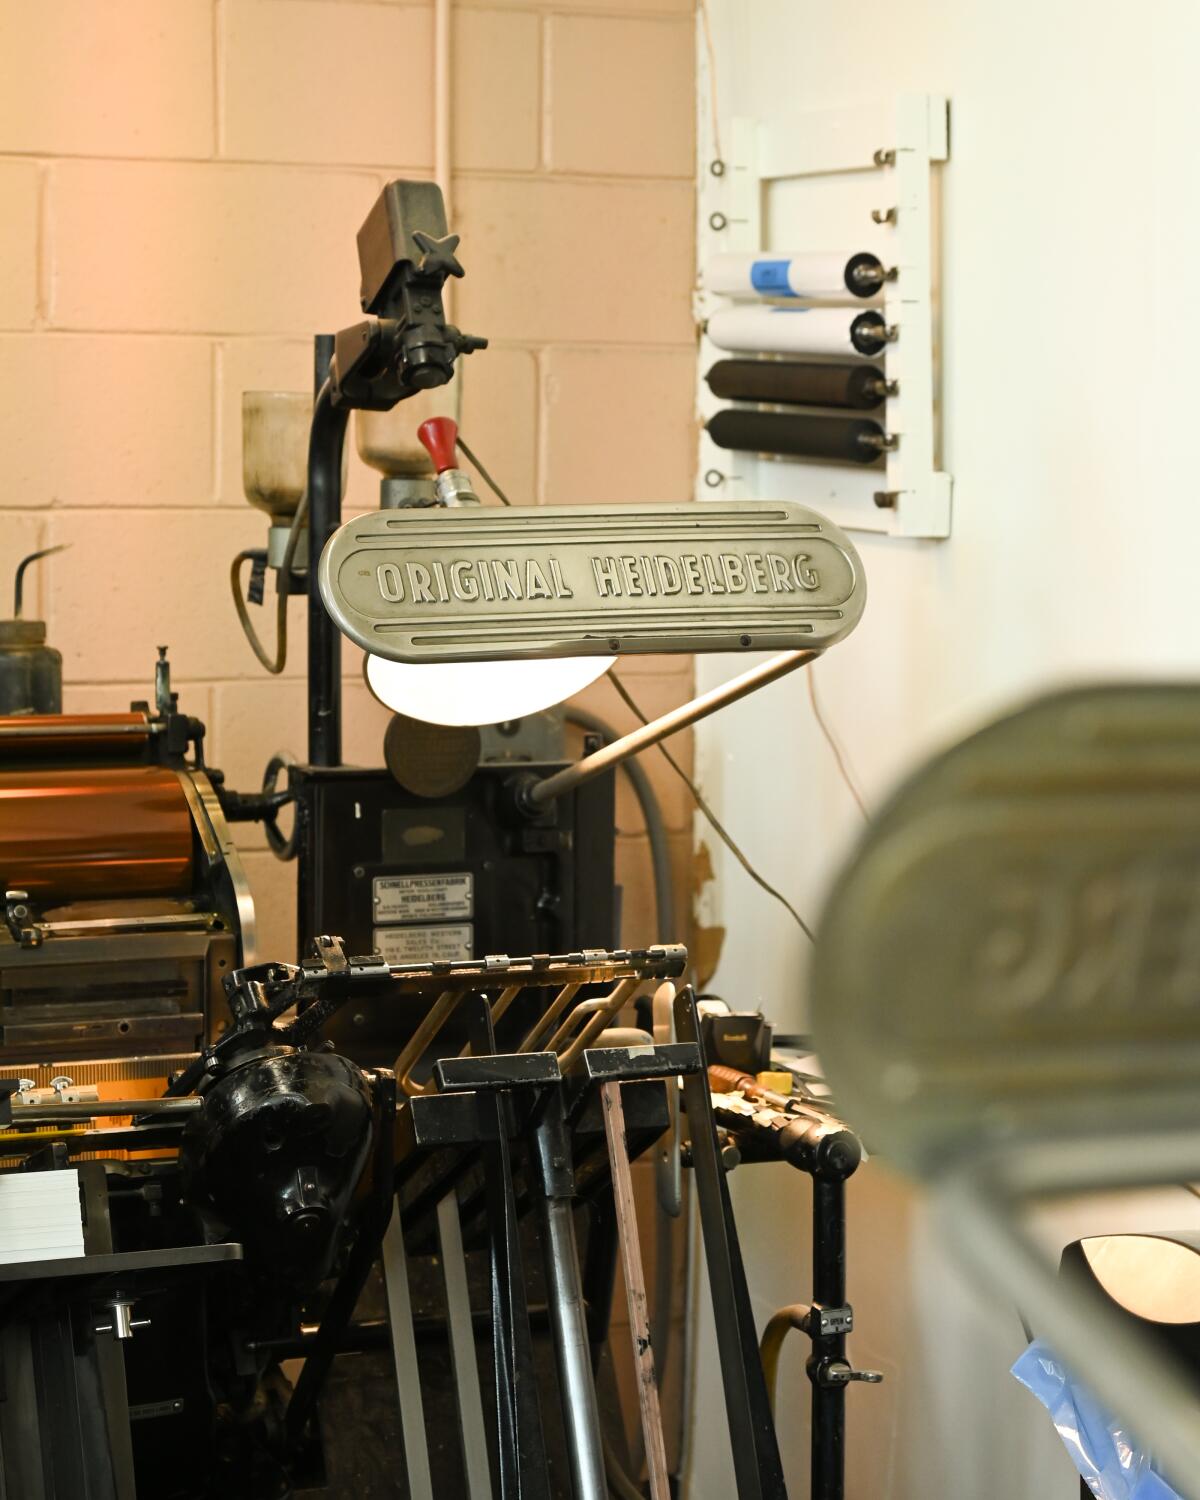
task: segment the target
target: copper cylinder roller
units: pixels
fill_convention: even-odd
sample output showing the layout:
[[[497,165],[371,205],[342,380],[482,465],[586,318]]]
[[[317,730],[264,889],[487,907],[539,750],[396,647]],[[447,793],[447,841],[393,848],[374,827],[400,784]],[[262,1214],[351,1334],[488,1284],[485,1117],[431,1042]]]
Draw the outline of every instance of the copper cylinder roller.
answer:
[[[139,759],[150,736],[149,718],[142,711],[116,714],[59,714],[0,716],[0,763],[9,764],[28,760],[98,758],[111,759]]]
[[[23,889],[39,904],[51,900],[187,895],[192,885],[192,819],[180,780],[174,772],[157,767],[136,765],[104,768],[0,771],[0,881],[5,889]]]

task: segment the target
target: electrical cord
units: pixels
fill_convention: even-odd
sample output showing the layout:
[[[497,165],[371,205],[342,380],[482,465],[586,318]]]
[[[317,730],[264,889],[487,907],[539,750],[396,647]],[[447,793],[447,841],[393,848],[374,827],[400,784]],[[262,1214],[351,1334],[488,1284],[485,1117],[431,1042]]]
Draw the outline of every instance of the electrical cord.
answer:
[[[809,668],[806,674],[810,702],[815,719],[828,744],[841,777],[864,819],[869,821],[869,816],[863,800],[849,773],[840,745],[824,716],[818,701],[813,664]]]
[[[761,1337],[759,1350],[769,1407],[774,1416],[775,1410],[779,1360],[787,1334],[794,1329],[804,1330],[806,1319],[811,1310],[807,1304],[797,1304],[782,1308],[771,1316]]]
[[[663,742],[659,742],[656,747],[687,788],[697,807],[714,831],[757,885],[782,905],[810,941],[815,943],[815,934],[788,899],[762,876],[719,820],[694,782]],[[608,675],[616,690],[626,704],[645,725],[650,722],[615,672],[611,670]]]
[[[243,550],[232,561],[230,577],[234,606],[245,635],[257,659],[269,674],[278,675],[284,670],[287,657],[287,609],[289,596],[287,585],[299,539],[307,515],[308,499],[306,491],[297,504],[279,572],[279,587],[276,618],[276,650],[274,658],[268,655],[259,638],[249,615],[246,602],[242,594],[240,578],[243,563],[254,555],[252,550]]]
[[[457,445],[462,451],[503,505],[511,507],[512,503],[463,439],[460,431],[457,437]]]
[[[707,0],[699,0],[699,11],[709,67],[709,98],[714,155],[718,162],[722,160],[716,74],[716,63],[711,21]]]

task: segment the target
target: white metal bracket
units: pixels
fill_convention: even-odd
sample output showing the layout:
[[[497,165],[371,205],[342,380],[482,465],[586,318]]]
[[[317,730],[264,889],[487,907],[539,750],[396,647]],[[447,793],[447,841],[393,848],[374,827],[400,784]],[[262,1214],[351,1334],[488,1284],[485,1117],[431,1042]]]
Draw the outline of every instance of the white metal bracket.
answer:
[[[940,382],[935,167],[949,155],[948,102],[944,96],[905,95],[848,108],[805,113],[785,127],[747,118],[733,119],[726,161],[704,163],[700,192],[699,262],[721,252],[829,250],[830,244],[797,242],[795,234],[771,247],[771,192],[802,179],[824,179],[844,198],[847,185],[862,203],[862,248],[872,248],[898,274],[884,285],[883,310],[897,334],[885,353],[886,376],[897,389],[886,401],[886,431],[898,441],[886,454],[886,470],[775,459],[719,449],[702,435],[697,498],[795,499],[814,506],[844,528],[910,538],[946,538],[951,530],[952,478],[940,469]],[[722,353],[702,337],[699,404],[706,418],[721,405],[708,393],[702,375]],[[725,300],[700,289],[695,313],[701,325]]]

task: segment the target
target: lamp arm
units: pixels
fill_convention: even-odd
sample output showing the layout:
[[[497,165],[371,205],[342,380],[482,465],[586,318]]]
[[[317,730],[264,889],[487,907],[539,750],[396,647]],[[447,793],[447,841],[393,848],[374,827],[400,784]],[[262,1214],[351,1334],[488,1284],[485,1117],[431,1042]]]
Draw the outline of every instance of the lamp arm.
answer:
[[[518,800],[528,811],[534,811],[632,756],[756,690],[815,660],[822,653],[811,650],[799,650],[780,654],[674,709],[546,778],[525,782],[518,793]]]

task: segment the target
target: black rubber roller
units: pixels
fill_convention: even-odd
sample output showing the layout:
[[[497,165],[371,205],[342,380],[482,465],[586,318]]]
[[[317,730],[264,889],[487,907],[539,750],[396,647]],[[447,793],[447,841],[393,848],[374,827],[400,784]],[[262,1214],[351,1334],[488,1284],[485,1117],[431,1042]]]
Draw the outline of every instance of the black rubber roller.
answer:
[[[883,372],[873,366],[773,360],[729,359],[717,361],[707,373],[706,381],[714,396],[728,400],[867,410],[879,407],[886,397],[886,380]]]
[[[880,458],[886,438],[883,428],[873,420],[729,409],[716,414],[707,424],[708,434],[717,445],[725,449],[865,464]]]

